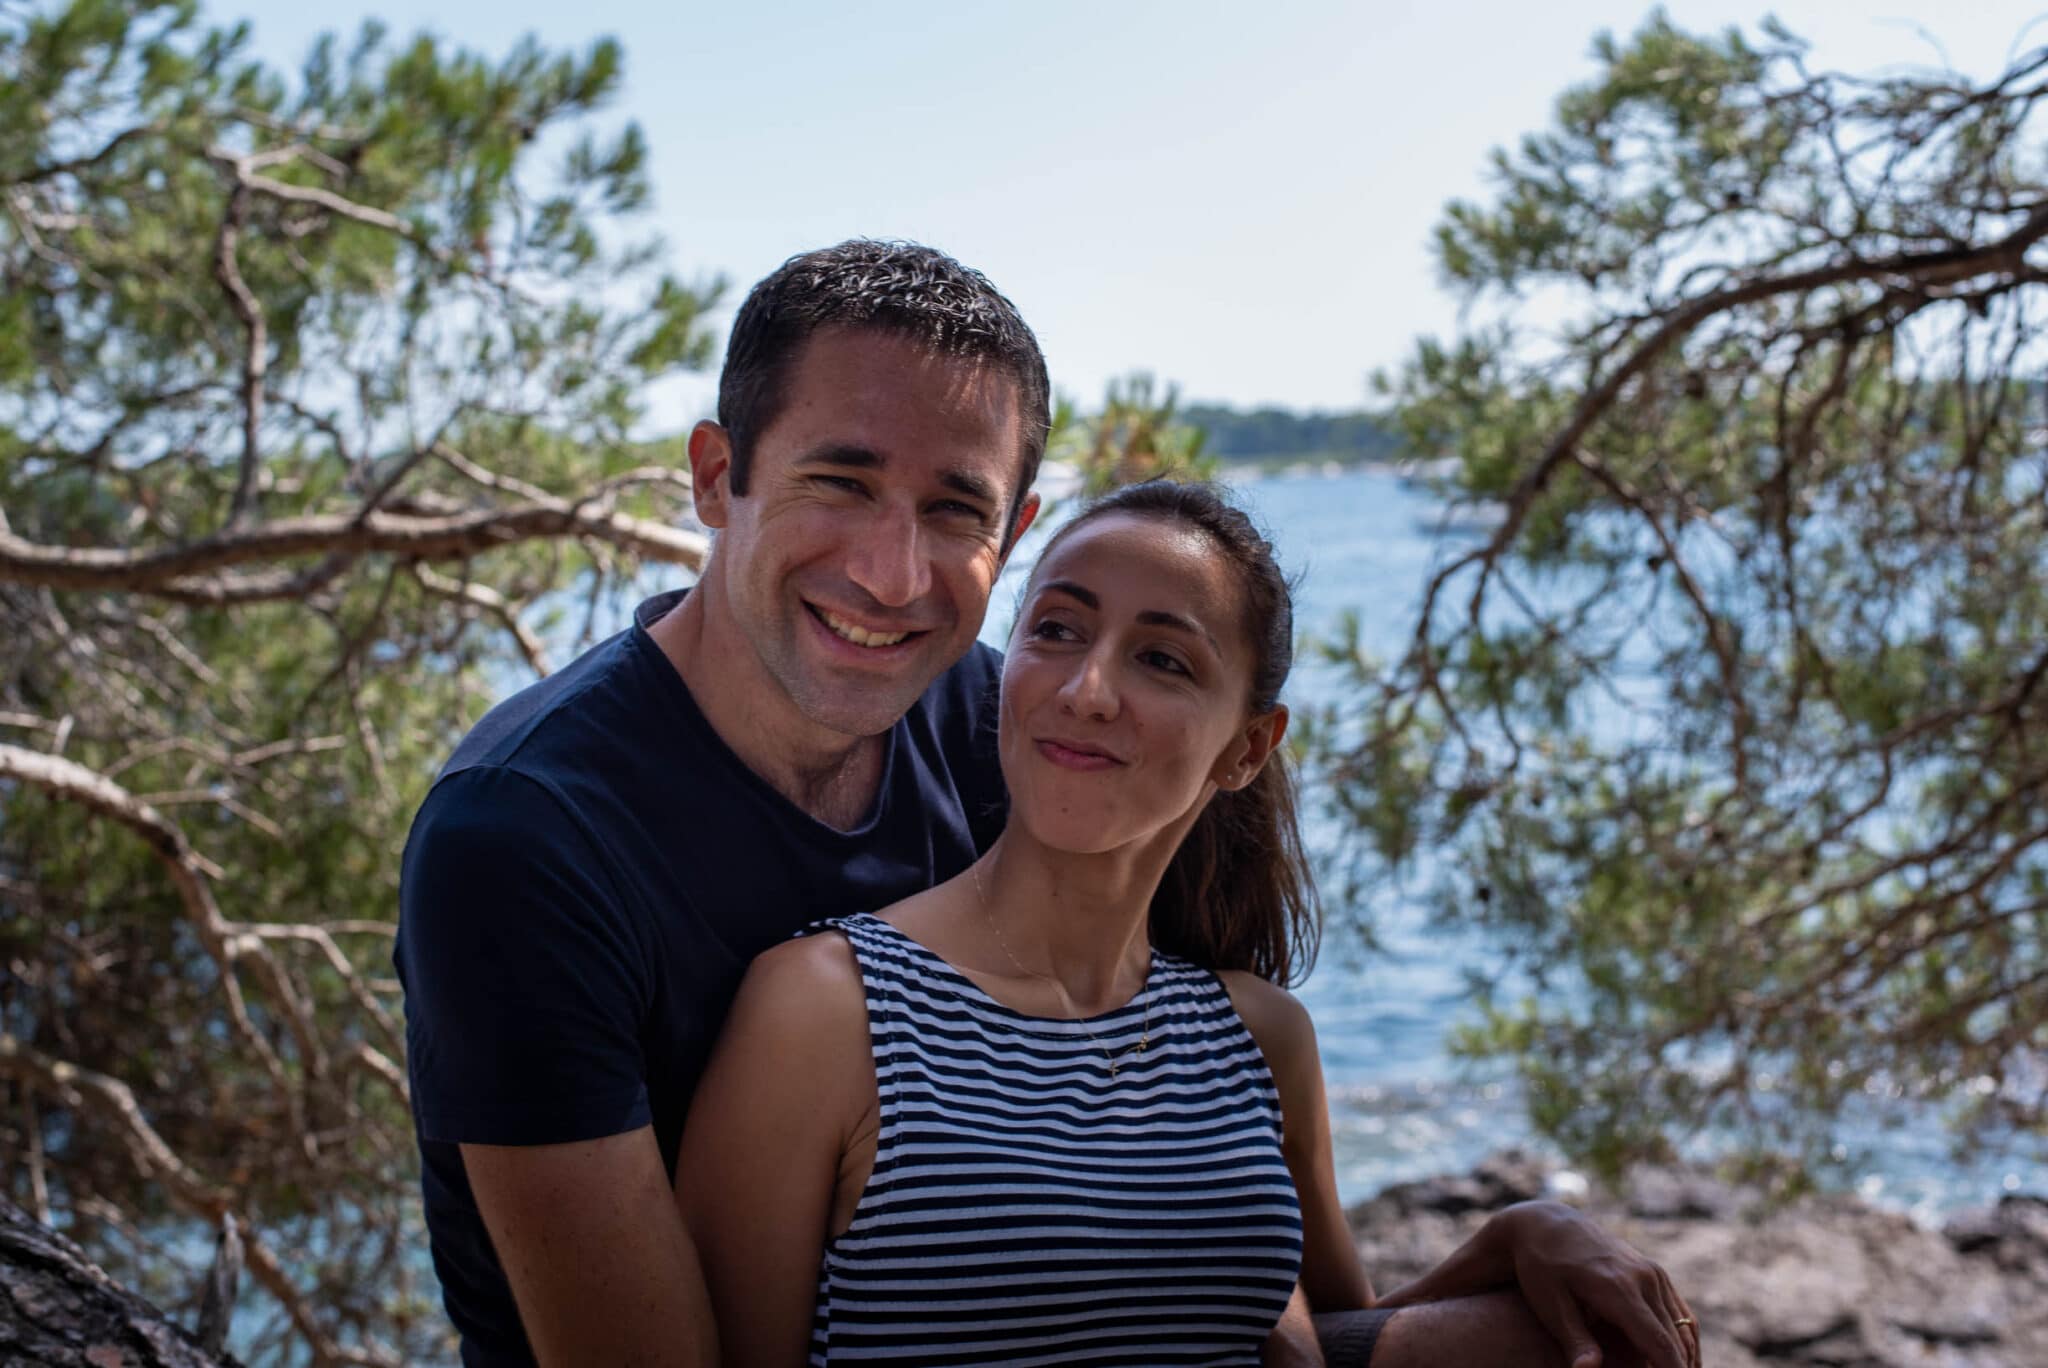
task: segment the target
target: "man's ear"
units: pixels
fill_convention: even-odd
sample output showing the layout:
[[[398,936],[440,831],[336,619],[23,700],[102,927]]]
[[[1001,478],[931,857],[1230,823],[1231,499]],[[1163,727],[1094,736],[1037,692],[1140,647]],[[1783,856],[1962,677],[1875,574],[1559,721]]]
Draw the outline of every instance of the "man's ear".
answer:
[[[1220,756],[1211,777],[1220,790],[1234,791],[1244,788],[1254,780],[1284,737],[1290,714],[1285,705],[1276,705],[1271,712],[1253,717]]]
[[[1027,492],[1018,513],[1014,529],[1008,535],[1001,550],[999,565],[1007,561],[1009,556],[1033,522],[1041,506],[1040,496],[1035,492]]]
[[[733,456],[730,435],[720,424],[711,420],[701,420],[692,428],[687,445],[696,518],[707,528],[722,528],[727,525],[730,497],[729,482]]]

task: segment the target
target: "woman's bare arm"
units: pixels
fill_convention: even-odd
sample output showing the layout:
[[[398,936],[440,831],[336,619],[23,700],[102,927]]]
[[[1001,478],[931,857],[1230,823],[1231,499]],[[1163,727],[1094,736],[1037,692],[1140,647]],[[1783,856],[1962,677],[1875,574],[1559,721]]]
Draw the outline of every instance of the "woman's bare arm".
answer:
[[[1247,973],[1227,972],[1220,977],[1274,1077],[1283,1112],[1283,1153],[1294,1181],[1302,1213],[1304,1244],[1300,1286],[1314,1312],[1358,1309],[1374,1305],[1374,1290],[1364,1269],[1337,1193],[1329,1112],[1313,1024],[1306,1009],[1287,991]]]
[[[871,1110],[876,1087],[860,976],[850,948],[840,936],[825,935],[792,942],[767,951],[751,966],[693,1099],[676,1166],[675,1196],[699,1252],[718,1325],[722,1362],[730,1368],[791,1368],[806,1362],[822,1251],[828,1237],[839,1160],[854,1130]]]

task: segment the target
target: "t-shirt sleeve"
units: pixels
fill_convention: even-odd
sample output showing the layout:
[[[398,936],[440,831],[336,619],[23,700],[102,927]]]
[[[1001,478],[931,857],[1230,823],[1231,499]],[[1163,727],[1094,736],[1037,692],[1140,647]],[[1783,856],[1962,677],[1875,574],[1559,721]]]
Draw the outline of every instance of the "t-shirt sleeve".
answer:
[[[552,792],[531,777],[492,766],[447,775],[433,790],[414,822],[403,862],[396,962],[405,992],[407,1041],[416,1121],[424,1140],[521,1146],[562,1143],[631,1131],[651,1120],[640,1036],[652,983],[639,937],[597,848]]]

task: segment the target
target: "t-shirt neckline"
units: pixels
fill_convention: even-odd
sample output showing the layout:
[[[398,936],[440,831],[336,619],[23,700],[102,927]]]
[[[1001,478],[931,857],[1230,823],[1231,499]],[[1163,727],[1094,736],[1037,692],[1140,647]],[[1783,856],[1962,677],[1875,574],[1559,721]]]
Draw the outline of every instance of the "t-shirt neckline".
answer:
[[[884,756],[875,797],[866,815],[853,827],[841,829],[819,819],[782,793],[744,762],[702,712],[682,675],[652,638],[647,628],[678,606],[689,591],[687,586],[650,595],[634,607],[629,643],[641,663],[667,681],[658,687],[671,692],[681,705],[677,711],[687,727],[694,730],[740,783],[747,785],[766,802],[780,806],[792,820],[803,823],[821,839],[834,839],[852,843],[868,839],[879,829],[889,813],[896,772],[900,735],[906,728],[906,718],[899,718],[883,736]]]

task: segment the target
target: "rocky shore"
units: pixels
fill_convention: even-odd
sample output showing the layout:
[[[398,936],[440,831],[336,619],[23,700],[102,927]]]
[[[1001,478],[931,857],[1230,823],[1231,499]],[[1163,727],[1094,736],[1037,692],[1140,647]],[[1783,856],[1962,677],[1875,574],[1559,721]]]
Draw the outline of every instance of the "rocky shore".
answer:
[[[2014,1195],[1932,1229],[1849,1196],[1819,1196],[1770,1210],[1756,1191],[1734,1187],[1694,1169],[1645,1169],[1617,1192],[1589,1191],[1575,1176],[1511,1152],[1486,1161],[1470,1173],[1393,1186],[1350,1210],[1351,1221],[1375,1284],[1387,1289],[1425,1270],[1465,1240],[1495,1209],[1545,1195],[1573,1202],[1665,1266],[1700,1319],[1707,1368],[1776,1368],[1780,1365],[1825,1365],[1829,1368],[2048,1368],[2048,1196]]]
[[[1642,1170],[1617,1193],[1594,1191],[1548,1164],[1511,1152],[1482,1163],[1473,1172],[1390,1187],[1349,1212],[1368,1267],[1378,1285],[1388,1289],[1434,1265],[1502,1206],[1546,1195],[1574,1202],[1667,1267],[1699,1317],[1707,1368],[1778,1368],[1786,1364],[1834,1368],[2048,1368],[2048,1197],[2016,1195],[1932,1229],[1847,1196],[1816,1197],[1773,1210],[1757,1194],[1691,1169]],[[148,1304],[113,1285],[70,1242],[40,1226],[0,1196],[0,1362],[103,1368],[210,1368],[233,1360],[213,1357]]]

